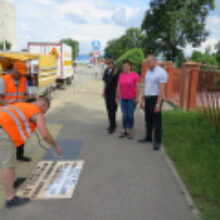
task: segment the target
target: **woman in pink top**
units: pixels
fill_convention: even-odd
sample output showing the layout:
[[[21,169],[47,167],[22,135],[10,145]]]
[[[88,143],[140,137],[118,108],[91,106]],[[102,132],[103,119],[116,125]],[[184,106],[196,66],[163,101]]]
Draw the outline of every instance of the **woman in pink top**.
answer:
[[[120,98],[123,117],[123,130],[120,134],[119,137],[124,137],[126,136],[126,134],[129,139],[133,139],[134,135],[133,136],[134,120],[134,113],[135,107],[138,102],[139,90],[139,86],[140,78],[138,74],[138,73],[132,71],[132,62],[129,60],[124,60],[123,63],[123,72],[119,75],[117,93],[116,97],[116,101],[117,103],[119,98]]]

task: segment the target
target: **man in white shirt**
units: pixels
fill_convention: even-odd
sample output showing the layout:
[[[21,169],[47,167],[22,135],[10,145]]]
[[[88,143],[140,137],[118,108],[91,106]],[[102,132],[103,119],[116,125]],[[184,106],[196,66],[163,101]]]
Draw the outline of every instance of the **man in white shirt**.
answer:
[[[165,85],[166,85],[168,76],[165,70],[157,64],[157,61],[155,56],[153,55],[149,55],[146,60],[149,69],[146,74],[145,77],[145,90],[141,100],[140,107],[144,109],[145,113],[146,131],[146,136],[142,139],[139,140],[139,144],[140,143],[152,142],[152,134],[154,128],[154,141],[153,146],[154,150],[160,150],[162,132],[161,119],[161,110],[163,95],[164,97]]]

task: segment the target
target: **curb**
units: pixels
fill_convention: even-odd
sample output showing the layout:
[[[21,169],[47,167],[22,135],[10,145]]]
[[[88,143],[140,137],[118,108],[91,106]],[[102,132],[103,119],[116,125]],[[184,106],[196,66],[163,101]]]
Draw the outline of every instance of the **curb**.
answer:
[[[198,210],[195,205],[191,196],[185,185],[181,179],[173,163],[170,159],[165,150],[164,146],[161,146],[161,152],[165,159],[168,165],[176,180],[180,188],[183,195],[184,196],[188,206],[193,209],[191,210],[195,219],[200,219],[199,211]]]
[[[184,197],[188,206],[188,207],[192,208],[191,211],[195,219],[198,220],[200,219],[200,215],[198,210],[195,205],[191,196],[185,185],[181,179],[173,163],[167,154],[165,149],[163,145],[162,145],[160,149],[160,151],[164,157],[169,167],[177,182]],[[139,109],[139,111],[143,116],[144,114],[144,112]]]

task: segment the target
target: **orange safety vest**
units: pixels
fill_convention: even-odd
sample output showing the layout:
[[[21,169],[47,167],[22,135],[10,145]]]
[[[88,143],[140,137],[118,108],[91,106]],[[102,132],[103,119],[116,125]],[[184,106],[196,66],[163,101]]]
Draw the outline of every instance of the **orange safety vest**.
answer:
[[[14,83],[14,81],[11,75],[10,74],[6,74],[8,75],[3,76],[4,82],[5,80],[6,89],[5,93],[3,97],[3,98],[7,105],[8,104],[12,104],[18,102],[24,102],[24,96],[26,92],[26,79],[27,78],[23,77],[19,80],[19,85],[17,89]]]
[[[17,104],[9,105],[0,108],[0,125],[9,136],[16,147],[18,147],[25,143],[28,138],[29,138],[31,133],[34,131],[36,127],[36,123],[31,122],[31,120],[30,120],[32,116],[38,113],[41,113],[41,111],[35,104],[29,103],[15,103]]]

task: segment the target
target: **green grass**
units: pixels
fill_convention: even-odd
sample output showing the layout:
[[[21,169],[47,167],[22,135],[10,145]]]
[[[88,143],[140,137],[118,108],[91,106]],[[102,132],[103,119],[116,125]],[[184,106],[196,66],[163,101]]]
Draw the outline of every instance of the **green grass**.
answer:
[[[216,131],[213,125],[201,115],[196,112],[190,112],[188,113],[177,110],[173,111],[167,111],[163,113],[163,142],[166,148],[166,150],[169,156],[174,163],[182,179],[186,185],[194,200],[197,207],[201,214],[203,220],[220,220],[220,131]]]

